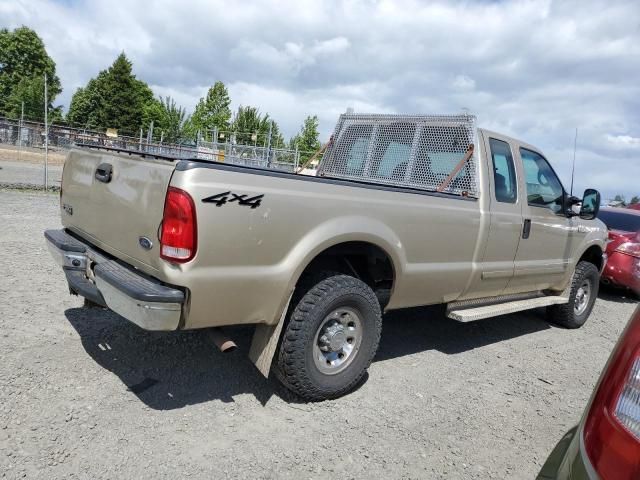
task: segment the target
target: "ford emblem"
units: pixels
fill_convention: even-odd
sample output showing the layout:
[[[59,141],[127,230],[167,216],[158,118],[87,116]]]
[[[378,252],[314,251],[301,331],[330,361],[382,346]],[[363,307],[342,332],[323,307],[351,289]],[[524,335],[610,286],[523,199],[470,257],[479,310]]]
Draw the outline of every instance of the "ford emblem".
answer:
[[[151,249],[153,245],[152,241],[148,238],[144,236],[140,236],[138,242],[139,240],[139,244],[143,249],[147,250]]]

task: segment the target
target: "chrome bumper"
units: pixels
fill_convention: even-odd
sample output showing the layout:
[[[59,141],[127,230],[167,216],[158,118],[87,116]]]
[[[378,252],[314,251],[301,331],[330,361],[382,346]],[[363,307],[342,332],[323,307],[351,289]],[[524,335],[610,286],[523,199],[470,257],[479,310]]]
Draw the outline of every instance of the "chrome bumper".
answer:
[[[160,283],[160,282],[103,255],[86,243],[70,235],[63,230],[46,230],[45,235],[48,248],[54,259],[64,270],[71,292],[85,297],[94,302],[107,307],[143,329],[159,331],[176,330],[180,323],[185,296],[183,291]]]

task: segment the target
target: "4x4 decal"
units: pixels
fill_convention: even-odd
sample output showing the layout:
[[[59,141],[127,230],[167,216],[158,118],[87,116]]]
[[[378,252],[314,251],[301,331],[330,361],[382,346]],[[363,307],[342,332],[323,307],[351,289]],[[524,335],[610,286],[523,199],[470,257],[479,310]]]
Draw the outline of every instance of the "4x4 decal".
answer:
[[[261,205],[261,201],[265,194],[262,194],[247,198],[249,194],[239,194],[227,191],[201,199],[203,203],[214,203],[218,208],[228,203],[237,202],[241,206],[248,206],[253,209],[257,208]]]

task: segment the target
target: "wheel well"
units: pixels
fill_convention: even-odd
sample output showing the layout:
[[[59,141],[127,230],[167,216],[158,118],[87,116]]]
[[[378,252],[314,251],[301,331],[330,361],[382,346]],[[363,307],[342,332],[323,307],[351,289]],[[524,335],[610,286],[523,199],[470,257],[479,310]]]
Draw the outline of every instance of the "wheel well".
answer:
[[[578,261],[585,261],[589,262],[593,264],[600,270],[602,266],[603,256],[600,247],[593,245],[586,250],[582,255]]]
[[[389,255],[378,246],[368,242],[353,241],[337,244],[321,252],[310,262],[302,273],[301,278],[323,271],[335,271],[356,277],[363,281],[372,288],[379,300],[382,308],[387,305],[393,285],[395,276],[392,260]]]

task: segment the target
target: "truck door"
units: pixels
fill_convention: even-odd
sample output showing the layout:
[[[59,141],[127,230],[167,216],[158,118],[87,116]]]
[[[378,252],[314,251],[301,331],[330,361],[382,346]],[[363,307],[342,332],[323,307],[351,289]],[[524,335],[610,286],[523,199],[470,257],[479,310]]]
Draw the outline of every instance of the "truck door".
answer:
[[[528,147],[519,146],[516,153],[518,161],[517,166],[520,171],[523,221],[520,240],[515,260],[514,276],[507,288],[508,292],[516,292],[542,290],[561,283],[567,271],[571,249],[571,220],[565,216],[563,205],[565,193],[562,184],[547,160],[538,152]]]
[[[484,296],[494,296],[502,294],[514,274],[514,261],[519,243],[522,220],[522,203],[518,194],[518,184],[514,158],[514,147],[508,138],[482,130],[482,134],[485,151],[489,153],[486,157],[490,195],[489,202],[490,221],[480,268],[472,282],[469,292],[473,292],[473,297]]]

